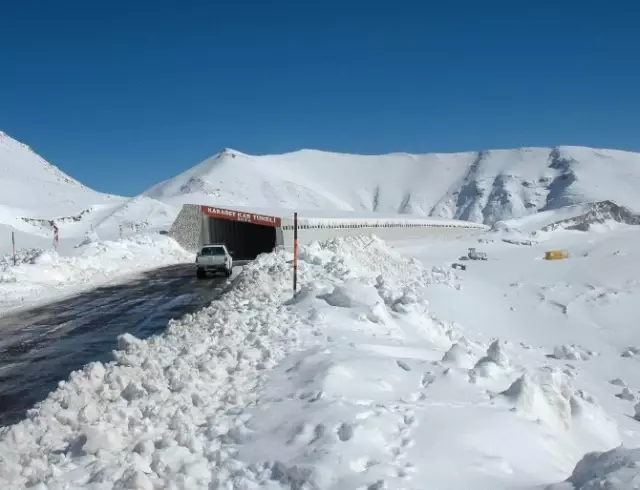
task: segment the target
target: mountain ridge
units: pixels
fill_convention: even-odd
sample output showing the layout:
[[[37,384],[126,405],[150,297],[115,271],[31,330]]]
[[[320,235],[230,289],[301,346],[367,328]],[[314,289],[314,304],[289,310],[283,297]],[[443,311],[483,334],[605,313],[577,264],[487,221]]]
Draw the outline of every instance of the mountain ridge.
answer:
[[[123,230],[167,229],[185,203],[240,206],[270,210],[296,209],[300,211],[400,214],[467,220],[491,225],[580,204],[612,201],[633,211],[640,211],[640,154],[627,151],[574,146],[538,147],[459,152],[414,154],[401,152],[373,155],[332,152],[308,148],[272,155],[252,155],[228,148],[130,198],[100,193],[86,186],[48,162],[26,145],[0,131],[0,228],[50,238],[52,220],[56,220],[64,237],[74,241],[92,231],[102,238],[116,238]]]
[[[314,209],[321,208],[357,211],[380,211],[469,220],[489,224],[578,203],[614,200],[633,209],[640,209],[640,197],[636,197],[636,189],[640,188],[640,154],[624,150],[593,148],[568,145],[553,147],[529,147],[449,153],[391,153],[380,155],[361,155],[306,149],[271,155],[251,155],[232,149],[226,149],[173,177],[151,187],[143,195],[176,205],[199,200],[221,204],[285,208]]]

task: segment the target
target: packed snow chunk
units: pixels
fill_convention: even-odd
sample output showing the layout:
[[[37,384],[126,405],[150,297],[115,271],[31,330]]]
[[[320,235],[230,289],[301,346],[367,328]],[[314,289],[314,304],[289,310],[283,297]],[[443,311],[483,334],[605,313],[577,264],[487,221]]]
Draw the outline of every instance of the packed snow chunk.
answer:
[[[474,380],[478,376],[487,378],[491,378],[495,376],[499,373],[510,367],[510,361],[499,339],[495,339],[490,345],[486,352],[486,355],[478,361],[470,372],[471,379]]]
[[[473,355],[472,351],[462,343],[456,342],[450,348],[443,356],[442,361],[445,364],[450,364],[460,368],[469,369],[474,366]]]
[[[154,490],[154,486],[152,482],[145,473],[139,470],[128,470],[118,482],[116,483],[115,488],[120,488],[130,490]]]
[[[567,344],[554,347],[554,352],[549,357],[561,360],[588,360],[597,354],[596,353],[583,348],[577,345],[573,344]]]
[[[509,364],[509,359],[505,352],[503,347],[498,338],[489,345],[485,359],[494,363],[500,366],[507,367]]]
[[[118,336],[118,349],[129,353],[134,351],[144,345],[142,341],[133,335],[128,333]]]
[[[508,389],[500,394],[509,400],[521,413],[542,420],[553,426],[569,427],[571,420],[571,399],[573,391],[569,377],[561,371],[553,369],[545,369],[534,375],[526,373],[519,377]]]
[[[389,315],[384,302],[374,287],[366,284],[357,279],[350,279],[342,284],[336,285],[331,293],[320,296],[328,305],[336,307],[351,309],[353,315],[361,319],[365,319],[374,323],[387,323]]]
[[[357,279],[349,279],[342,284],[336,285],[332,292],[321,297],[331,306],[346,308],[363,307],[372,307],[383,301],[377,291],[373,286],[367,285]]]
[[[640,486],[640,448],[631,449],[620,446],[605,452],[594,452],[588,453],[576,464],[575,469],[565,483],[548,486],[546,490],[637,490]]]
[[[112,452],[117,451],[123,447],[123,442],[121,437],[111,428],[99,425],[97,426],[87,426],[84,430],[84,435],[85,441],[82,447],[83,450],[90,454],[96,454],[101,450]]]
[[[631,346],[624,350],[622,354],[620,355],[623,357],[634,357],[640,355],[640,349],[639,347]]]
[[[624,387],[621,392],[615,395],[617,397],[624,400],[629,401],[634,401],[636,400],[636,396],[628,387]]]
[[[320,474],[312,468],[296,466],[296,465],[288,467],[281,462],[276,461],[272,467],[271,476],[271,480],[276,481],[285,486],[292,489],[315,488],[322,488],[329,484],[329,478],[323,479],[321,474]]]
[[[544,367],[533,373],[526,373],[521,376],[506,390],[500,394],[506,400],[521,414],[528,418],[543,423],[552,430],[573,431],[573,436],[591,447],[604,448],[610,448],[619,443],[620,439],[616,422],[606,414],[593,397],[580,390],[574,389],[571,378],[565,373],[555,368]]]

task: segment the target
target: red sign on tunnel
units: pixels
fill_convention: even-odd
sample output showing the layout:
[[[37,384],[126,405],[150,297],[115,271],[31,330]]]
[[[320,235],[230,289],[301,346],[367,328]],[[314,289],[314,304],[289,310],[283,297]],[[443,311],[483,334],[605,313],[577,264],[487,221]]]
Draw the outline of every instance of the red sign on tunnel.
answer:
[[[244,212],[208,206],[201,206],[202,214],[212,218],[246,222],[258,225],[266,226],[279,227],[281,226],[281,218],[272,216]]]

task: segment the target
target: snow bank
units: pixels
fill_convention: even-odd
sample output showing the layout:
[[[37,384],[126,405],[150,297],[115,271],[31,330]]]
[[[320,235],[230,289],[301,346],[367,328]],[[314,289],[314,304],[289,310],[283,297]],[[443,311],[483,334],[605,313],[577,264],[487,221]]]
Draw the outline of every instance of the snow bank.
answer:
[[[38,258],[44,251],[44,249],[32,248],[27,249],[18,249],[15,254],[8,254],[0,259],[0,271],[7,271],[11,267],[26,264],[35,264]],[[6,282],[11,282],[12,280],[7,276]],[[4,280],[0,278],[0,282]]]
[[[140,235],[117,241],[94,242],[95,237],[89,236],[85,242],[74,250],[72,256],[59,255],[55,250],[31,249],[18,251],[17,256],[18,260],[16,267],[10,254],[0,260],[0,311],[29,304],[35,300],[52,299],[58,295],[78,291],[85,288],[93,287],[117,277],[170,264],[191,261],[194,256],[184,250],[172,239],[161,235]]]
[[[577,389],[562,371],[545,373],[521,367],[510,343],[467,339],[458,325],[448,323],[431,314],[426,296],[432,288],[458,289],[458,278],[451,269],[427,269],[414,259],[409,261],[377,238],[349,237],[308,245],[300,250],[300,293],[292,297],[290,253],[284,252],[263,255],[245,267],[231,288],[204,310],[171,323],[163,335],[144,340],[123,334],[111,364],[93,363],[74,373],[18,424],[0,430],[0,481],[6,489],[30,487],[41,490],[129,488],[214,489],[364,489],[437,488],[491,490],[539,485],[564,479],[585,451],[609,449],[619,443],[615,424],[609,424],[594,399]],[[470,373],[482,371],[475,383]]]

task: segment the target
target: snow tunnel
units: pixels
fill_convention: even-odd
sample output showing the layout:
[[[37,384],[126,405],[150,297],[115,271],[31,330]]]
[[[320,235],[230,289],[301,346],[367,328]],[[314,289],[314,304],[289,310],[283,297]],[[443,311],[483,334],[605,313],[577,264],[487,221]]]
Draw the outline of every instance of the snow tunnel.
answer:
[[[259,254],[272,252],[278,243],[278,231],[281,235],[280,225],[281,221],[279,217],[269,216],[206,206],[202,206],[203,220],[203,242],[212,243],[224,243],[232,253],[235,260],[254,260]]]

